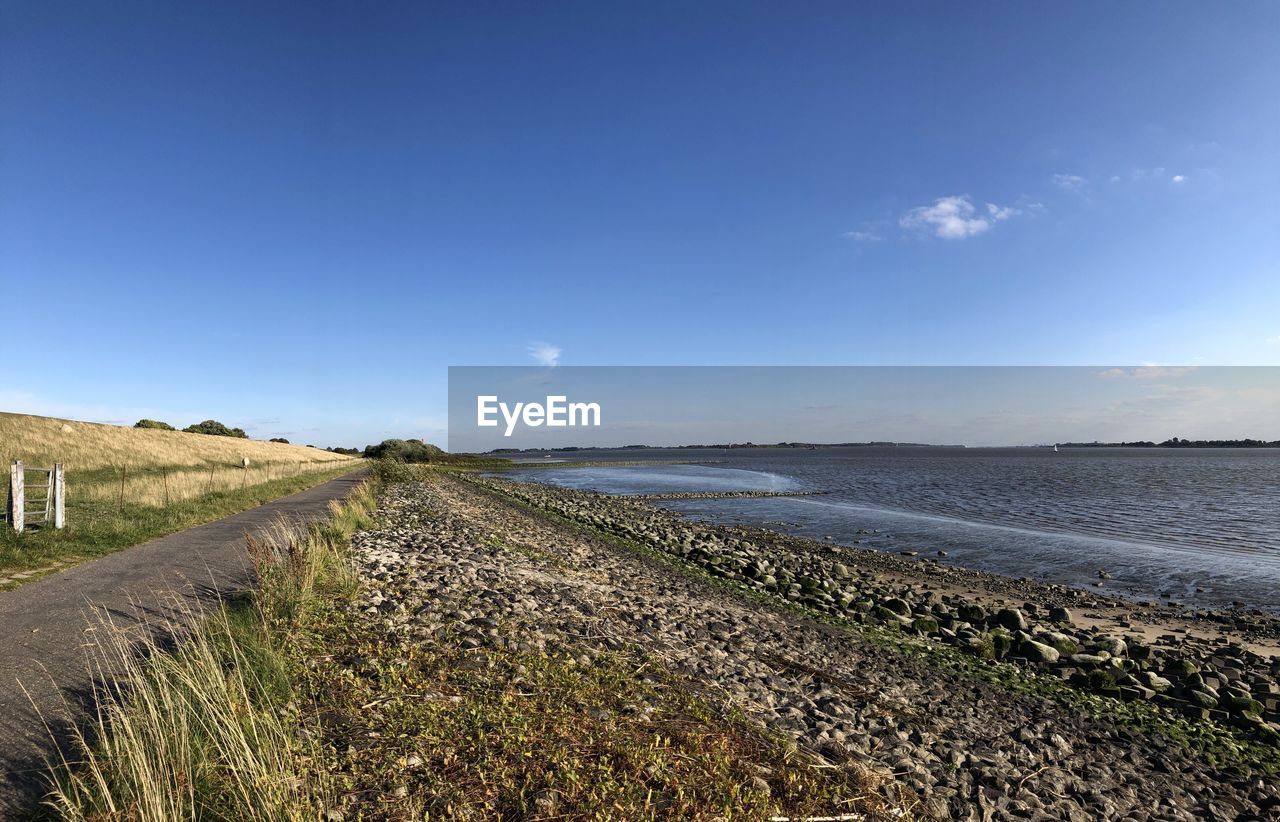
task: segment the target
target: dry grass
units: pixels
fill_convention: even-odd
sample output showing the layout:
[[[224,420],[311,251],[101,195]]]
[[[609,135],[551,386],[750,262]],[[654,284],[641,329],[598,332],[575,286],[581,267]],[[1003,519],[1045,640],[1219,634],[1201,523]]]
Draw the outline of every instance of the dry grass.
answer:
[[[312,818],[310,793],[318,786],[306,784],[295,772],[298,745],[286,718],[264,707],[267,686],[247,648],[242,628],[225,609],[197,618],[174,653],[165,653],[150,639],[138,641],[134,633],[115,626],[105,616],[97,629],[96,664],[105,682],[100,691],[100,710],[87,735],[79,738],[80,756],[63,760],[47,805],[61,818],[73,820],[172,820],[210,818],[254,820],[300,820]]]
[[[208,819],[247,820],[314,820],[317,808],[328,804],[329,780],[306,766],[318,753],[300,730],[292,700],[289,652],[301,617],[315,599],[348,589],[352,578],[344,549],[352,531],[364,524],[374,497],[366,486],[342,504],[334,504],[329,522],[304,528],[283,523],[250,545],[260,584],[253,603],[203,614],[188,614],[181,624],[160,626],[161,630],[126,630],[104,617],[91,648],[100,686],[96,720],[78,738],[75,752],[54,763],[46,806],[59,818],[73,820],[128,820],[132,822]],[[155,636],[181,636],[174,652],[163,651]]]
[[[304,446],[150,429],[139,429],[0,412],[0,456],[6,466],[17,458],[29,467],[48,467],[57,462],[66,465],[68,506],[72,510],[79,506],[98,515],[104,507],[132,505],[162,507],[215,492],[237,490],[284,478],[295,477],[360,462],[354,458]]]
[[[47,467],[54,462],[64,463],[71,469],[189,467],[217,464],[239,464],[242,458],[264,463],[333,462],[351,458],[322,450],[295,445],[198,434],[126,427],[0,412],[0,456],[6,460],[21,459],[29,465]]]

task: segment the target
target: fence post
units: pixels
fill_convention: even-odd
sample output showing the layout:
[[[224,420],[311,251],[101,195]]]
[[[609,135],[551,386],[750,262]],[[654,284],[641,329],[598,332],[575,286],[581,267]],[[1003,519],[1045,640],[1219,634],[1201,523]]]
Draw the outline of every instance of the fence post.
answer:
[[[9,514],[10,523],[14,530],[19,533],[23,532],[25,525],[25,491],[24,482],[25,476],[22,460],[15,460],[11,467],[9,501],[10,505]]]
[[[49,493],[53,496],[53,507],[54,529],[61,529],[65,527],[65,476],[64,465],[56,462],[51,476]]]

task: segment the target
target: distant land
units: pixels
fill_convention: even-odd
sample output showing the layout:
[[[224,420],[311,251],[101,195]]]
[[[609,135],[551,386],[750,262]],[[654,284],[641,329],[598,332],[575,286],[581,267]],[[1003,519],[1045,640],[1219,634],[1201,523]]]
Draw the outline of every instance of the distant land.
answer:
[[[619,446],[571,446],[548,448],[504,448],[494,449],[485,453],[496,454],[506,454],[562,452],[642,450],[654,449],[663,450],[692,449],[730,449],[753,448],[782,449],[808,449],[846,447],[893,447],[916,448],[965,448],[965,445],[944,445],[921,443],[882,441],[863,442],[819,443],[797,442],[782,442],[770,444],[742,443],[692,444],[672,446],[654,446],[639,444]]]
[[[848,447],[950,448],[963,449],[968,446],[884,441],[829,443],[787,442],[760,444],[750,442],[738,443],[692,444],[673,446],[654,446],[639,444],[616,446],[573,446],[530,448],[498,448],[483,453],[494,454],[558,453],[596,451],[667,450],[698,449],[733,449],[752,448],[775,449],[810,449]],[[1174,437],[1160,442],[1148,441],[1116,442],[1063,442],[1031,446],[1011,446],[1007,447],[1057,448],[1280,448],[1280,440],[1267,441],[1258,439],[1192,440]]]
[[[1057,443],[1057,447],[1076,448],[1280,448],[1280,440],[1270,441],[1253,439],[1209,440],[1190,440],[1174,437],[1158,443],[1150,441],[1118,442],[1109,443],[1099,442],[1065,442]]]

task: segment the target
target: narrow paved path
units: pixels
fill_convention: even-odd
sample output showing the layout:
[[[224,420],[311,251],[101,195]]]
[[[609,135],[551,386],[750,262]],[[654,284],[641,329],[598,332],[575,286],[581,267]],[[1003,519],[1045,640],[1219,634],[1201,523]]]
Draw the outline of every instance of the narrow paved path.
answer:
[[[250,568],[245,549],[245,534],[259,531],[281,517],[302,521],[324,517],[330,501],[344,498],[363,477],[363,470],[240,513],[103,557],[0,594],[0,819],[20,818],[29,811],[41,788],[45,757],[55,751],[41,714],[62,734],[91,708],[92,683],[85,657],[92,608],[106,609],[119,625],[172,614],[165,604],[175,591],[194,601],[208,601],[240,591],[250,580]]]

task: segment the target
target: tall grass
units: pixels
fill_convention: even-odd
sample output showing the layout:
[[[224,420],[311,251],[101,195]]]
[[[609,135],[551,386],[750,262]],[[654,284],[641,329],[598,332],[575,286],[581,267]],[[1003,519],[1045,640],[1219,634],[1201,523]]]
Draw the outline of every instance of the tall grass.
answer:
[[[303,765],[316,757],[311,743],[299,732],[292,700],[290,645],[300,617],[318,599],[353,590],[354,575],[344,550],[351,534],[365,523],[374,502],[374,490],[365,484],[343,503],[333,503],[329,521],[307,527],[281,522],[263,536],[249,540],[259,584],[250,602],[187,615],[180,625],[147,626],[142,636],[103,617],[92,650],[99,682],[97,717],[75,738],[75,753],[60,756],[51,769],[51,789],[45,804],[60,818],[72,820],[134,820],[141,822],[206,819],[267,820],[314,820],[331,789],[323,774],[303,773]],[[171,653],[160,647],[164,637],[179,637]]]
[[[234,438],[149,429],[139,429],[0,412],[0,458],[6,466],[19,459],[30,468],[47,468],[56,462],[67,466],[68,517],[104,516],[127,505],[162,507],[216,492],[241,489],[262,483],[360,463],[359,459],[314,448]]]

